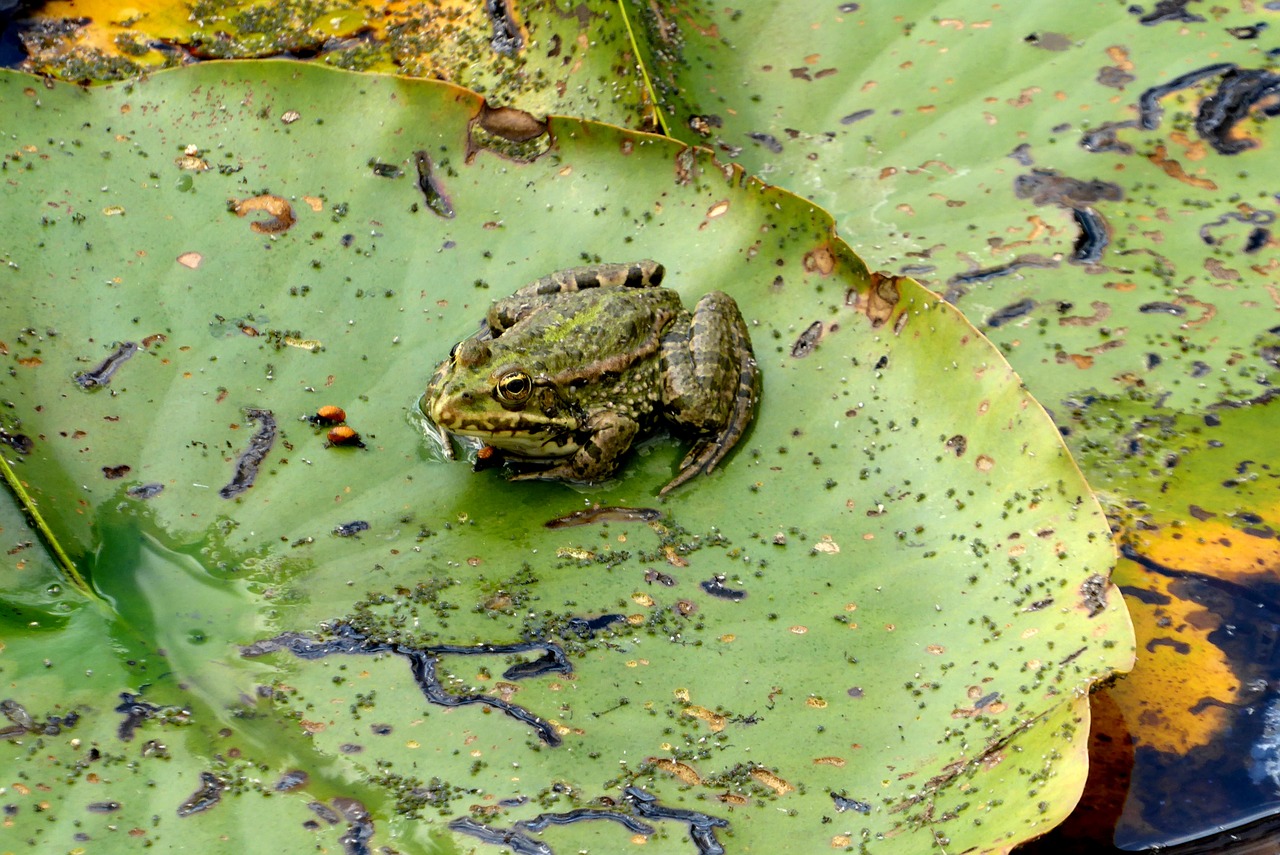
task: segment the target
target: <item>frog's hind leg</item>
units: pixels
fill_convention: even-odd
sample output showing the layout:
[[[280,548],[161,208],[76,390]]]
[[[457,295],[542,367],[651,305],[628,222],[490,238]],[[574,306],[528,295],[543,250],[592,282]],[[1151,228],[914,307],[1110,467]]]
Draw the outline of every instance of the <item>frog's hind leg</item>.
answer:
[[[605,263],[571,268],[553,273],[541,278],[517,291],[516,296],[548,295],[594,288],[615,287],[636,288],[658,287],[661,283],[666,269],[659,263],[648,259],[632,263]]]
[[[657,288],[662,281],[666,269],[659,263],[649,259],[627,264],[609,263],[577,267],[555,272],[517,290],[512,296],[495,302],[482,325],[481,337],[486,339],[498,337],[504,331],[546,305],[555,295],[595,288]]]
[[[736,303],[727,295],[719,291],[706,294],[695,307],[688,337],[672,335],[663,341],[663,354],[666,367],[668,418],[682,429],[701,434],[680,464],[678,475],[659,491],[662,496],[703,472],[710,473],[743,436],[753,416],[759,395],[760,377],[747,330]]]

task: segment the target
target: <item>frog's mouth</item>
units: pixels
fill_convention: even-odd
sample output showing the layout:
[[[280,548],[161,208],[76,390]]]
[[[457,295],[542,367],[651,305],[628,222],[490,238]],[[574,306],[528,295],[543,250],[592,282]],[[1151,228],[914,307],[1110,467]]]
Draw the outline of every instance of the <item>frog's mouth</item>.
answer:
[[[451,432],[461,435],[472,436],[512,457],[529,460],[557,459],[571,456],[578,451],[579,445],[574,439],[572,432],[533,431],[526,429],[508,431],[494,430],[475,430],[471,431],[464,429],[451,429]]]

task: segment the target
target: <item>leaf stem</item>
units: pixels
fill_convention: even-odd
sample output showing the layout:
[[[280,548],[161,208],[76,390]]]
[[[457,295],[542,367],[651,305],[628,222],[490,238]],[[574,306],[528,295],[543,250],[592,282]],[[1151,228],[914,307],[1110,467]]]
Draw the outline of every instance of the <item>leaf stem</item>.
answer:
[[[91,587],[80,573],[40,513],[34,500],[27,491],[4,455],[0,454],[0,473],[15,495],[19,504],[40,535],[46,547],[52,554],[67,580],[87,596],[97,599]]]
[[[636,63],[640,70],[646,91],[662,134],[668,137],[672,136],[667,118],[660,104],[657,92],[650,75],[645,59],[647,54],[643,53],[633,25],[631,16],[627,10],[627,0],[618,0],[618,7],[628,33]]]

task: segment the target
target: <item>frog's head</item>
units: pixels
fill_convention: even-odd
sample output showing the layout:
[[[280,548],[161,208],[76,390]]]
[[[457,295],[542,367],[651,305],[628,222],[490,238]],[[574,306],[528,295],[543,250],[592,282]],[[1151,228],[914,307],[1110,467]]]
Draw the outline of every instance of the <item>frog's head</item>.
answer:
[[[577,451],[575,435],[579,427],[576,409],[566,401],[552,382],[519,360],[496,341],[473,337],[460,342],[436,371],[420,403],[421,410],[434,424],[447,433],[474,437],[513,456],[533,460],[566,457]]]

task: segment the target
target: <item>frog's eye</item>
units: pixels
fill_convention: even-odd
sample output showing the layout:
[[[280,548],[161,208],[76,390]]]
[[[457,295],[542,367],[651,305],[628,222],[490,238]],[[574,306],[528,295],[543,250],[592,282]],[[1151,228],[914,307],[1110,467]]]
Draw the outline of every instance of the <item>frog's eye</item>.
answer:
[[[449,352],[448,358],[451,363],[456,363],[456,355],[461,344],[460,342],[454,344],[451,348]]]
[[[498,401],[504,405],[520,405],[529,399],[533,386],[531,379],[527,373],[517,369],[507,372],[497,379],[494,389],[494,393]]]

